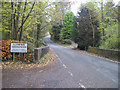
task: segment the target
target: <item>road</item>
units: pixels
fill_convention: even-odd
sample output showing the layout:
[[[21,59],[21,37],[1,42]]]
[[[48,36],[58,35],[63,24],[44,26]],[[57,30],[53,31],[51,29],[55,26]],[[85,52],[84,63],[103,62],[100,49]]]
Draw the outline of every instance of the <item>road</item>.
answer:
[[[66,48],[61,46],[54,43],[50,40],[50,37],[46,37],[44,40],[56,54],[56,61],[46,66],[41,68],[27,69],[21,69],[17,70],[13,69],[5,69],[2,71],[3,77],[2,84],[3,88],[118,88],[118,63],[116,63],[106,60],[106,59],[91,55],[78,51],[74,50],[70,48]]]
[[[67,73],[68,71],[68,76],[72,76],[71,77],[76,85],[72,87],[74,87],[78,86],[84,88],[118,88],[118,63],[112,62],[107,59],[92,55],[87,54],[79,51],[74,50],[70,48],[66,48],[53,43],[50,39],[50,37],[47,37],[46,36],[45,41],[56,54],[59,60],[59,62],[62,66],[63,64],[64,70],[65,68]],[[64,74],[64,73],[65,72],[61,73]]]

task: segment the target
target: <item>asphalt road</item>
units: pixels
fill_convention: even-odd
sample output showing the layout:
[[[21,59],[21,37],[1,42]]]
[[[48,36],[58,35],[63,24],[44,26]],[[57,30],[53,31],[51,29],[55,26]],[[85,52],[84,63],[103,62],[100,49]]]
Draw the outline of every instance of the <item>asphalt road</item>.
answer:
[[[53,43],[49,38],[50,37],[46,37],[44,40],[56,54],[57,57],[55,62],[52,63],[46,66],[41,68],[27,69],[18,69],[20,70],[12,69],[3,69],[2,72],[2,87],[5,88],[118,88],[118,63],[115,63],[102,58],[87,54],[84,53],[79,51],[73,50],[70,48],[66,48]]]
[[[70,48],[66,48],[59,45],[53,43],[50,39],[50,37],[46,37],[44,40],[56,54],[58,58],[60,64],[63,65],[63,66],[65,70],[61,75],[67,72],[68,72],[68,76],[71,76],[71,78],[74,82],[75,85],[74,85],[70,87],[74,87],[91,88],[118,88],[118,63],[112,62],[107,59],[92,55],[88,54],[78,51],[74,50]],[[65,82],[69,82],[69,80],[67,79],[68,81]]]

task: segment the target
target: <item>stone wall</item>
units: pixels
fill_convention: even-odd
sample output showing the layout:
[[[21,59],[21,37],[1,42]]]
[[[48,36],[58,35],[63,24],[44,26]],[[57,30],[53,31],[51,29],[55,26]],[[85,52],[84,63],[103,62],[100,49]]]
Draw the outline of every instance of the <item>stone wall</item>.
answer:
[[[120,62],[120,51],[116,50],[108,49],[110,50],[106,49],[102,49],[93,47],[89,47],[88,50],[88,52],[90,52],[98,55],[101,56],[111,59],[117,60],[118,61],[119,60]]]
[[[41,57],[49,51],[49,46],[42,46],[44,47],[36,48],[34,50],[34,59],[38,61],[38,59],[39,61]]]

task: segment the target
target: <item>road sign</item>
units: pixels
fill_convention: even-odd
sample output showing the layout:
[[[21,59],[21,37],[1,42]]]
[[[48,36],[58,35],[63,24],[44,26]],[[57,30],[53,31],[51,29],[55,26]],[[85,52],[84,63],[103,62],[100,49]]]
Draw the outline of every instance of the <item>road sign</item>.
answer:
[[[16,52],[17,53],[18,52],[23,53],[27,53],[27,43],[11,43],[10,53],[11,52]]]

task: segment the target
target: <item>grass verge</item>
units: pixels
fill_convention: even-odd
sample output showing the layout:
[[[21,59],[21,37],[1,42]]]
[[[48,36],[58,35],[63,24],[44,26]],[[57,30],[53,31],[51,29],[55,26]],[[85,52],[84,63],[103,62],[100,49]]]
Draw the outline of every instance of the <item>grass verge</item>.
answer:
[[[53,42],[64,47],[68,47],[72,45],[70,44],[64,44],[58,41],[55,42],[54,40]]]

